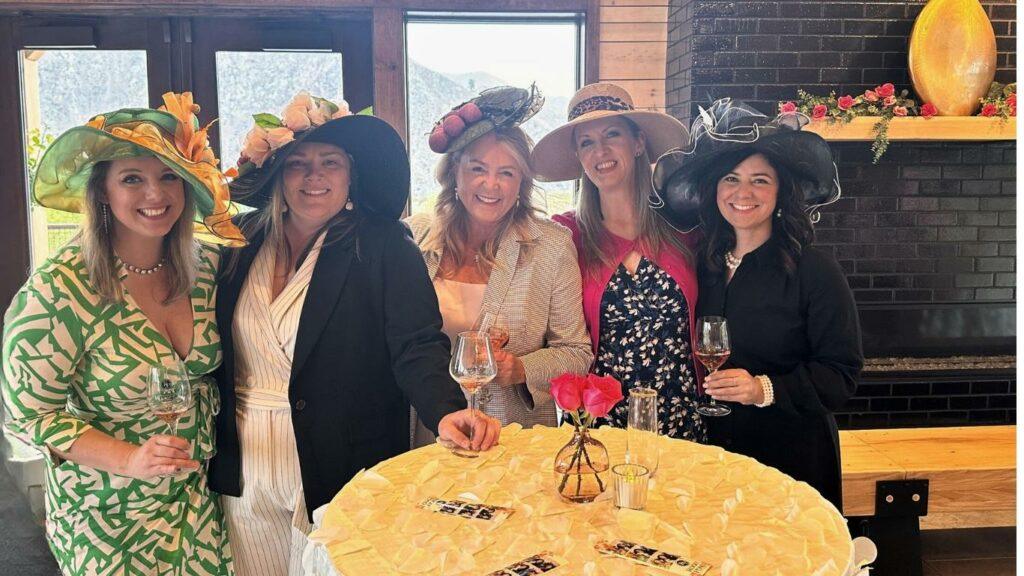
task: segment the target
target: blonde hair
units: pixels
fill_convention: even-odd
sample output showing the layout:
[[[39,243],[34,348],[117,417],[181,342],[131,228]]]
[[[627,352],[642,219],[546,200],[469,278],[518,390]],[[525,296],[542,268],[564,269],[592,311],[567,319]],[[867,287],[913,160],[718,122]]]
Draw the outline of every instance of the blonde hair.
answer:
[[[105,226],[101,198],[106,190],[106,180],[110,166],[110,160],[94,164],[87,184],[84,217],[78,236],[82,249],[83,259],[90,279],[104,303],[110,304],[122,301],[124,296],[123,286],[119,279],[113,244],[113,213],[106,207],[110,224]],[[166,304],[189,295],[196,279],[198,267],[198,246],[193,237],[193,219],[195,208],[189,184],[183,180],[184,206],[182,213],[163,240],[169,283],[167,296],[162,303]]]
[[[635,194],[633,204],[638,220],[638,239],[641,247],[655,255],[667,246],[679,251],[688,262],[693,260],[692,252],[673,228],[649,206],[649,197],[653,191],[651,161],[645,145],[640,154],[635,157],[633,170]],[[581,239],[583,269],[596,273],[598,266],[613,267],[618,264],[607,251],[608,235],[604,226],[598,187],[583,172],[576,213]],[[643,133],[637,125],[627,118],[623,118],[635,138],[644,138]]]
[[[496,234],[482,245],[475,254],[465,254],[469,228],[469,214],[458,197],[456,189],[458,172],[465,158],[466,147],[443,155],[435,170],[435,177],[441,188],[435,204],[434,221],[424,244],[425,249],[441,252],[451,259],[456,270],[476,256],[479,269],[495,266],[497,249],[501,240],[510,229],[523,227],[532,219],[540,219],[544,213],[534,205],[533,193],[537,189],[534,179],[534,169],[529,157],[534,143],[519,127],[494,129],[493,133],[498,143],[504,146],[515,158],[522,172],[522,176],[516,205],[506,213],[499,225]]]

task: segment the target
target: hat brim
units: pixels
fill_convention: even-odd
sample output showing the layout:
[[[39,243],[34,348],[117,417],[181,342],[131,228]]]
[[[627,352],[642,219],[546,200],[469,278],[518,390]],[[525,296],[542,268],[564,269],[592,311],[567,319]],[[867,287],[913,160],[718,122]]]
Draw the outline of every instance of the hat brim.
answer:
[[[230,183],[233,200],[258,209],[264,207],[270,200],[271,184],[293,150],[303,142],[319,142],[333,144],[343,149],[353,158],[358,183],[353,192],[352,199],[356,205],[389,219],[399,219],[408,201],[410,186],[410,165],[404,142],[394,129],[386,122],[376,117],[367,115],[349,115],[326,122],[318,127],[295,134],[295,140],[280,149],[261,167],[247,171]]]
[[[154,155],[186,182],[195,206],[196,231],[203,240],[230,245],[244,245],[244,237],[231,222],[232,210],[223,176],[214,165],[203,162],[190,162],[181,157],[174,145],[154,129],[147,133],[131,130],[118,131],[123,137],[89,125],[72,128],[63,133],[49,146],[41,159],[33,178],[32,193],[36,202],[42,206],[72,213],[84,213],[88,182],[95,165],[100,162]],[[210,185],[219,186],[222,190],[220,199]],[[124,112],[140,112],[139,109],[116,112],[111,117]],[[150,115],[159,113],[151,110],[140,110]],[[139,118],[147,122],[153,120]]]
[[[579,126],[597,120],[613,117],[627,118],[636,124],[645,135],[648,154],[651,158],[657,158],[670,149],[681,146],[687,141],[687,128],[675,118],[663,113],[641,110],[612,111],[604,110],[597,110],[582,115],[577,118],[562,125],[543,137],[534,147],[532,155],[533,163],[539,180],[552,182],[578,179],[582,177],[583,171],[576,153],[576,147],[573,139],[575,131]]]

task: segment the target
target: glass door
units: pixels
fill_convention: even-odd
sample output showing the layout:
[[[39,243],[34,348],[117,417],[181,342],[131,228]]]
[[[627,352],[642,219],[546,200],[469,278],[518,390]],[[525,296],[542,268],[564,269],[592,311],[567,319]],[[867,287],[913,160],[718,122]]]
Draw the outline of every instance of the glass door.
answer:
[[[203,108],[200,114],[205,121],[218,117],[212,140],[225,168],[235,165],[245,135],[251,127],[253,114],[267,112],[278,115],[295,94],[301,91],[333,100],[346,100],[355,112],[373,103],[371,27],[369,19],[295,18],[276,17],[272,19],[203,18],[191,21],[191,70],[194,95]]]
[[[74,236],[81,216],[41,207],[31,202],[31,187],[36,166],[49,143],[58,135],[71,127],[83,124],[95,114],[127,107],[146,107],[161,102],[160,94],[172,88],[170,21],[166,19],[127,18],[20,19],[14,29],[10,51],[16,57],[20,103],[14,118],[3,118],[5,125],[20,125],[22,132],[21,171],[0,175],[0,179],[7,189],[23,189],[28,222],[31,267],[35,267]]]

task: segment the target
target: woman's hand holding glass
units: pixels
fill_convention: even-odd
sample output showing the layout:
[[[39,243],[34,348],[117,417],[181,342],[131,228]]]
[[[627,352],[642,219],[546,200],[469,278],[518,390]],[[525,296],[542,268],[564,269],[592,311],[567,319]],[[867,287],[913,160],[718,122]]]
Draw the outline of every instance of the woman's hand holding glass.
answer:
[[[199,467],[199,462],[190,458],[191,447],[188,441],[180,437],[168,435],[154,435],[140,446],[134,446],[128,451],[120,470],[121,475],[142,479],[148,479],[171,475],[184,471],[196,471]]]
[[[760,404],[764,402],[764,392],[760,381],[744,369],[726,369],[716,371],[708,375],[705,379],[705,387],[707,394],[716,400],[734,402],[746,405]]]

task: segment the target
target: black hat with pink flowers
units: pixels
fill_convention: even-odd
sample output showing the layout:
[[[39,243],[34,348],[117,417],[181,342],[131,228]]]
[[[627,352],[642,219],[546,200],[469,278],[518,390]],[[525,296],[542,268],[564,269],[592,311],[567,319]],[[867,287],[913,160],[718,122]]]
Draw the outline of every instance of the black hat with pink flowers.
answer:
[[[254,115],[255,124],[245,138],[236,176],[230,183],[231,197],[237,202],[257,209],[265,207],[271,199],[273,184],[292,152],[304,142],[329,143],[341,148],[353,159],[354,183],[349,193],[356,207],[389,219],[399,219],[407,203],[410,187],[410,165],[404,142],[395,130],[385,121],[369,114],[369,109],[353,114],[344,101],[334,102],[301,92],[285,108],[280,117],[266,113]]]
[[[529,90],[510,86],[494,87],[483,91],[476,97],[453,108],[435,123],[428,139],[430,149],[439,154],[454,152],[463,148],[482,136],[498,128],[509,128],[518,126],[533,116],[543,107],[544,98],[534,83]]]

